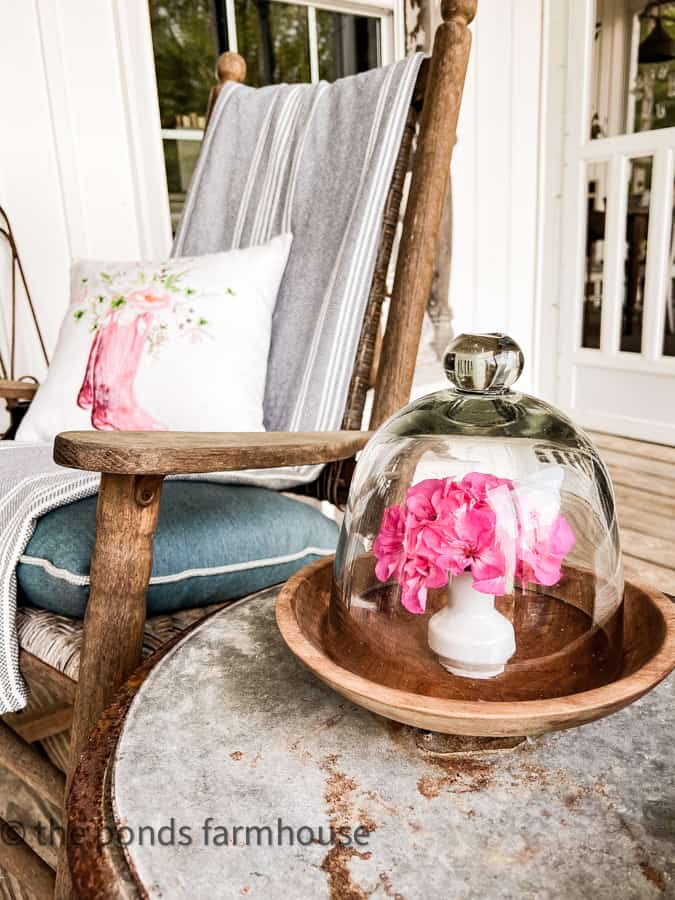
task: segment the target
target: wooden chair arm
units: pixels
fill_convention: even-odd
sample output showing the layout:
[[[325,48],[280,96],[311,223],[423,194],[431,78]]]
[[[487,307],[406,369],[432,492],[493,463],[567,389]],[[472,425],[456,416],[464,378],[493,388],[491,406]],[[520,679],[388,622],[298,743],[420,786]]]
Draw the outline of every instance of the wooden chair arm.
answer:
[[[37,390],[38,386],[35,382],[29,381],[4,379],[0,379],[0,398],[11,400],[32,400]]]
[[[371,435],[367,432],[351,431],[305,433],[301,432],[205,433],[180,432],[64,432],[55,437],[54,458],[58,464],[73,468],[118,475],[153,475],[186,474],[319,464],[350,458],[363,447]]]

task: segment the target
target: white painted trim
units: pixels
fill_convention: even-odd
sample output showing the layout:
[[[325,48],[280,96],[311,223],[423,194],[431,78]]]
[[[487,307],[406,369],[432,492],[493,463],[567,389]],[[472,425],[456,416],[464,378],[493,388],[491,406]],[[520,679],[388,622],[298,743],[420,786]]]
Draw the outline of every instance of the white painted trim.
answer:
[[[319,9],[323,9],[355,15],[375,16],[390,15],[394,12],[400,0],[328,0],[317,2],[317,0],[271,0],[274,2],[287,3],[291,2],[295,5],[306,6],[313,6]]]
[[[583,289],[583,237],[579,219],[584,210],[583,198],[585,189],[583,175],[579,166],[569,164],[576,156],[583,141],[583,125],[587,120],[589,80],[586,76],[590,68],[593,31],[593,0],[571,0],[567,3],[566,46],[566,99],[563,134],[563,170],[561,222],[561,263],[559,283],[559,300],[560,310],[557,365],[556,402],[568,410],[574,406],[574,382],[571,359],[578,342],[580,317],[578,299]],[[579,91],[579,71],[583,73],[581,81],[586,87]],[[570,307],[569,298],[577,298],[577,305]]]
[[[385,62],[384,55],[381,48],[382,65],[405,58],[406,52],[405,11],[404,0],[394,0],[392,7],[393,15],[390,20],[387,16],[383,18],[381,26],[381,32],[385,27],[385,21],[393,32],[393,57]]]
[[[597,410],[587,411],[580,409],[574,412],[574,419],[582,428],[614,434],[636,439],[675,446],[675,427],[657,421],[633,417],[608,415]]]
[[[309,546],[298,551],[274,557],[204,568],[191,568],[167,575],[150,577],[149,585],[157,585],[177,583],[192,578],[217,576],[295,562],[307,556],[329,556],[335,553],[335,548],[321,548]],[[55,566],[51,561],[25,554],[20,557],[19,563],[39,568],[46,572],[49,576],[76,586],[90,586],[90,576],[74,573],[67,569]]]
[[[673,206],[673,150],[664,148],[654,154],[652,171],[644,298],[642,356],[658,364],[662,372],[666,361],[662,357],[666,301],[671,274],[670,248],[671,244],[671,221]]]
[[[659,149],[672,147],[675,143],[675,127],[655,130],[584,141],[578,152],[581,158],[590,161],[609,159],[612,155],[624,154],[630,157],[636,157],[650,154]]]
[[[601,324],[601,344],[600,351],[605,358],[619,352],[621,332],[626,235],[627,189],[629,175],[628,160],[623,156],[614,156],[609,161],[608,198],[605,225],[603,279],[603,302]],[[583,281],[575,296],[575,307],[578,317],[577,336],[575,340],[580,341],[581,329],[581,315],[583,308]],[[581,240],[585,245],[586,215],[585,200],[580,201],[577,226]],[[585,251],[581,246],[577,251],[583,261]],[[571,169],[575,164],[572,159],[570,165]]]
[[[557,347],[560,324],[560,291],[562,275],[561,249],[563,178],[563,144],[564,140],[567,76],[568,0],[544,0],[542,14],[541,102],[540,110],[539,149],[540,178],[537,203],[538,225],[534,317],[533,362],[535,392],[549,402],[556,402]]]
[[[539,133],[541,108],[542,42],[542,12],[540,0],[512,0],[511,55],[510,117],[511,123],[509,219],[507,225],[510,238],[508,247],[509,299],[506,327],[508,333],[517,338],[531,362],[534,350],[537,265],[539,232],[537,203],[541,179],[543,175],[539,150]],[[526,390],[536,390],[534,375],[530,364],[522,382]],[[525,246],[529,252],[522,252]]]
[[[168,129],[162,128],[160,132],[162,139],[175,140],[198,141],[202,141],[204,136],[204,130],[200,129],[180,129],[176,128],[172,129]]]
[[[316,11],[315,7],[310,5],[307,9],[308,35],[309,45],[310,75],[310,79],[313,84],[319,82],[319,66],[318,43]]]
[[[389,16],[380,18],[380,56],[382,65],[386,65],[394,61],[395,57],[395,34],[394,21],[393,17]]]
[[[234,0],[226,0],[225,4],[226,16],[226,23],[228,36],[229,50],[232,52],[238,52],[238,42],[236,26],[236,13]]]
[[[675,357],[661,357],[657,360],[651,360],[640,354],[636,353],[619,351],[609,357],[603,355],[595,349],[578,348],[572,358],[573,365],[647,374],[657,374],[664,375],[675,374]]]

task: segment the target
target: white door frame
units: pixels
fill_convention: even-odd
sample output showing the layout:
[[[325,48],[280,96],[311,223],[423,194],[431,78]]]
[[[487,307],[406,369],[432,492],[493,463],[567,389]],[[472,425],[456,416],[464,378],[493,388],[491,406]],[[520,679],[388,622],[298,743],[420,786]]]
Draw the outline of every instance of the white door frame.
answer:
[[[675,444],[675,359],[661,356],[670,235],[670,211],[672,207],[675,128],[590,140],[590,72],[594,26],[594,0],[547,0],[545,5],[543,109],[542,144],[544,159],[540,197],[541,221],[539,268],[538,341],[542,349],[538,362],[538,383],[542,392],[569,412],[582,426],[644,439]],[[622,298],[627,167],[631,157],[653,154],[653,163],[642,354],[629,353],[619,350]],[[600,350],[580,349],[585,250],[586,198],[584,163],[604,160],[609,161],[609,207],[606,221],[602,336]],[[600,382],[602,372],[611,373],[611,390],[593,390]],[[645,409],[634,398],[641,390],[645,401]]]

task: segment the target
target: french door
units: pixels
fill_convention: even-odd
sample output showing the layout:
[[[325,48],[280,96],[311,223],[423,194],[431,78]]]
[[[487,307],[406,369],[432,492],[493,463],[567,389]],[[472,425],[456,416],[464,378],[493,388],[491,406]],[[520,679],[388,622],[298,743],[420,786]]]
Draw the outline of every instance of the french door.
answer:
[[[566,114],[562,216],[560,320],[557,400],[585,427],[642,439],[675,444],[675,232],[673,225],[673,199],[675,132],[675,3],[647,3],[637,0],[571,0],[568,34]]]

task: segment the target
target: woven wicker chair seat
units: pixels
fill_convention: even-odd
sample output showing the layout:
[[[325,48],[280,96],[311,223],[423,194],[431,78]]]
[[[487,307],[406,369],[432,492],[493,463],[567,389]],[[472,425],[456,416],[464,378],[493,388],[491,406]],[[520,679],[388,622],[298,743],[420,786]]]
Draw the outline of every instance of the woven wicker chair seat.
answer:
[[[74,680],[78,678],[83,628],[82,620],[65,617],[48,611],[21,606],[17,612],[17,627],[20,647]],[[144,657],[148,656],[164,644],[224,604],[213,605],[151,617],[146,622],[143,649]],[[65,772],[67,767],[70,730],[41,740],[42,745],[53,763]],[[29,714],[45,712],[55,706],[57,699],[51,693],[48,684],[30,681],[31,694],[25,712]]]

